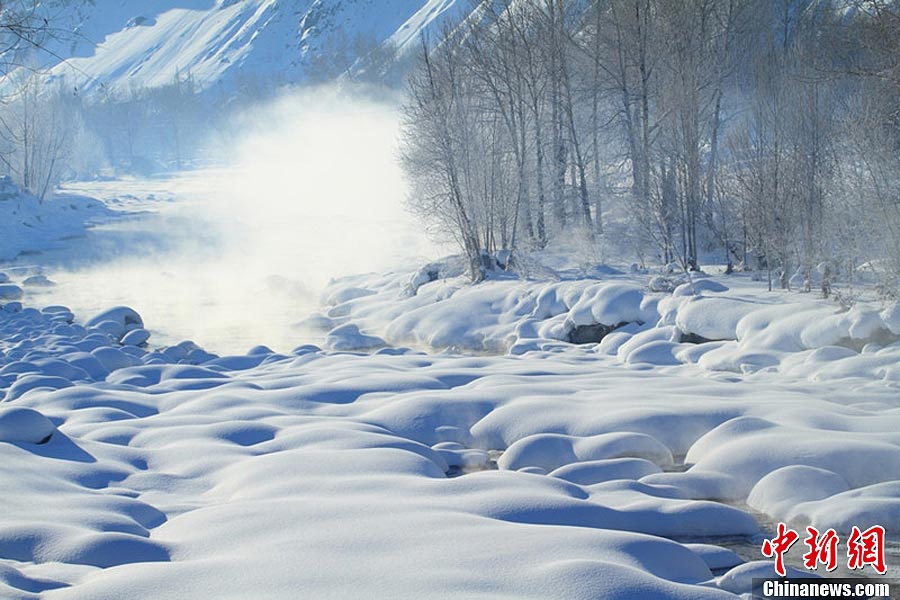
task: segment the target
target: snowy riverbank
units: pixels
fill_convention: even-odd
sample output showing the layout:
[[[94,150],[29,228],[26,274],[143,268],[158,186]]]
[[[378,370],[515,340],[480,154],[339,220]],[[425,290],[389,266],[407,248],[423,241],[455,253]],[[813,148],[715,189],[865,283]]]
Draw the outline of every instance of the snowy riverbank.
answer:
[[[21,190],[6,176],[0,179],[0,221],[2,228],[0,239],[0,260],[11,260],[23,254],[42,252],[55,248],[67,240],[84,235],[86,229],[96,222],[111,217],[114,213],[104,203],[92,198],[71,194],[60,194],[43,201]]]
[[[621,272],[604,266],[588,277],[564,277],[555,281],[500,278],[472,287],[445,261],[413,273],[368,274],[334,280],[324,294],[325,310],[300,324],[327,333],[326,343],[335,350],[376,348],[387,345],[404,345],[433,350],[519,355],[535,351],[566,351],[577,340],[588,353],[615,358],[620,363],[637,369],[696,364],[709,371],[745,374],[770,370],[818,380],[884,380],[900,384],[900,305],[892,301],[858,301],[849,309],[816,293],[767,291],[765,283],[753,280],[750,274],[717,275],[695,274],[690,282],[684,276]]]

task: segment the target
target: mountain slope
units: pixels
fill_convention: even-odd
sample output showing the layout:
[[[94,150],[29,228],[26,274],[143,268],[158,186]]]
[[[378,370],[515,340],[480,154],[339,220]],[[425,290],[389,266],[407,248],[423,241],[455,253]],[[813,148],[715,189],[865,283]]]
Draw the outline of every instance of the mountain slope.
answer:
[[[52,67],[52,77],[89,94],[100,89],[122,90],[135,86],[159,87],[173,82],[178,75],[189,73],[200,89],[231,89],[248,81],[289,84],[334,77],[371,53],[395,48],[402,53],[412,47],[420,35],[440,26],[444,19],[457,16],[465,2],[458,0],[236,0],[157,0],[136,6],[132,3],[99,0],[72,7],[63,17],[74,35],[52,43],[51,51],[66,60]],[[381,52],[390,57],[394,52]]]

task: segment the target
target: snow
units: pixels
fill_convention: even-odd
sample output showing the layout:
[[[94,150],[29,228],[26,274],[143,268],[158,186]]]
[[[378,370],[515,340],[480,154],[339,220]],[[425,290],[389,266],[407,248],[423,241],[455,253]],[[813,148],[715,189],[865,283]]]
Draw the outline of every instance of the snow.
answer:
[[[12,284],[2,284],[0,287],[0,299],[5,300],[18,300],[22,298],[24,293],[20,286]]]
[[[579,438],[557,434],[537,434],[520,439],[508,447],[498,462],[500,469],[517,470],[527,467],[538,467],[547,472],[574,463],[624,457],[643,458],[662,467],[670,466],[673,460],[670,450],[654,438],[644,434],[620,432]]]
[[[140,346],[146,343],[149,339],[151,335],[150,332],[142,328],[138,328],[130,331],[122,337],[121,342],[124,346]]]
[[[39,267],[4,267],[3,284],[23,291],[0,304],[0,484],[5,493],[0,525],[0,596],[19,599],[245,597],[351,597],[363,590],[372,597],[621,598],[731,598],[749,591],[752,578],[774,574],[771,560],[758,561],[760,542],[778,521],[847,533],[854,526],[884,525],[892,545],[900,534],[900,356],[896,304],[861,301],[849,309],[804,293],[769,292],[745,275],[709,276],[666,286],[653,285],[654,274],[601,267],[547,281],[499,273],[475,287],[462,278],[459,260],[341,278],[326,286],[321,312],[302,323],[323,333],[314,346],[298,327],[291,353],[260,338],[247,353],[217,355],[190,341],[171,343],[132,307],[119,305],[82,316],[65,306],[30,307],[52,291],[25,285]],[[569,342],[576,327],[588,327],[602,339],[581,345]],[[898,576],[895,546],[889,546],[890,577]],[[799,567],[800,553],[793,551],[787,561]]]
[[[373,132],[373,120],[334,123],[302,95],[288,95],[259,118],[296,143],[282,147],[261,136],[243,149],[269,168],[259,172],[237,169],[209,194],[232,221],[193,220],[214,206],[208,202],[155,223],[165,229],[181,217],[190,243],[163,249],[137,218],[123,231],[129,253],[98,244],[96,254],[68,258],[116,263],[115,277],[131,278],[130,289],[178,304],[191,296],[185,330],[124,299],[84,311],[50,303],[74,283],[93,297],[111,276],[49,270],[47,256],[113,216],[110,208],[139,209],[117,181],[105,204],[71,192],[40,201],[0,178],[1,261],[0,315],[0,597],[21,600],[236,598],[502,598],[719,599],[749,597],[753,578],[773,576],[772,560],[754,560],[776,522],[840,532],[881,524],[887,530],[889,577],[900,577],[900,303],[868,299],[849,307],[808,294],[769,290],[746,274],[683,274],[597,265],[534,265],[530,275],[496,271],[479,285],[470,285],[457,258],[337,278],[325,286],[318,314],[283,322],[286,304],[304,308],[314,286],[295,273],[313,263],[330,270],[345,250],[357,270],[369,269],[376,250],[363,229],[413,255],[408,239],[393,235],[401,219],[378,202],[404,191],[377,187],[396,153],[378,143],[379,161],[352,149],[367,145],[352,130]],[[254,79],[291,83],[313,77],[318,57],[342,49],[341,68],[367,69],[355,45],[408,52],[469,4],[451,0],[155,0],[69,6],[81,37],[67,49],[56,42],[54,76],[85,95],[168,85],[188,73],[200,90],[226,94]],[[228,317],[232,338],[250,330],[253,346],[245,353],[180,339]],[[248,302],[221,311],[197,291],[205,286],[226,294],[246,293]],[[317,135],[288,127],[296,110],[323,124]],[[794,575],[806,576],[797,546],[788,557]],[[251,202],[240,202],[225,189],[244,185]],[[345,172],[363,183],[340,192]],[[229,226],[241,232],[226,244],[217,239]],[[394,137],[393,119],[372,136]],[[259,324],[269,322],[282,336],[274,340]],[[377,112],[375,105],[352,104],[353,112]],[[270,236],[274,220],[288,235]]]
[[[23,285],[27,286],[50,287],[56,284],[45,275],[33,275],[23,280]]]
[[[656,319],[657,315],[655,301],[651,298],[647,298],[638,287],[620,284],[589,286],[582,291],[578,300],[569,310],[566,321],[574,326],[596,324],[614,325],[624,323],[637,322],[641,323]]]
[[[275,0],[250,0],[217,2],[194,0],[157,0],[136,6],[131,3],[110,4],[78,3],[63,8],[53,19],[72,28],[74,35],[48,40],[45,59],[51,61],[52,75],[83,92],[115,90],[123,92],[139,87],[160,87],[172,84],[177,76],[189,73],[198,88],[233,90],[254,81],[273,81],[282,85],[307,81],[323,74],[315,72],[317,62],[326,57],[344,71],[379,47],[396,48],[402,53],[414,48],[423,33],[436,30],[445,21],[467,7],[455,0],[308,0],[286,3]]]
[[[894,379],[870,379],[863,385],[835,385],[800,374],[799,366],[738,376],[711,372],[694,363],[664,367],[651,349],[674,342],[677,327],[647,323],[620,333],[638,341],[611,354],[563,342],[521,355],[466,356],[423,353],[395,347],[380,353],[325,351],[308,345],[283,355],[261,345],[243,356],[215,357],[190,342],[159,348],[130,345],[128,336],[144,337],[144,319],[129,307],[116,307],[79,323],[64,306],[31,309],[8,303],[0,313],[0,383],[6,394],[0,409],[0,484],[9,499],[0,520],[0,590],[9,598],[145,598],[290,596],[297,588],[314,597],[345,597],[365,588],[372,597],[468,597],[489,591],[495,597],[725,598],[748,591],[752,577],[773,575],[772,561],[746,562],[726,544],[755,548],[768,527],[742,508],[745,503],[770,519],[839,530],[879,523],[894,537],[899,531],[900,408]],[[597,311],[617,319],[653,316],[638,286],[570,283],[540,284],[501,279],[475,288],[437,281],[422,284],[414,297],[391,284],[398,300],[433,308],[434,290],[443,290],[444,312],[459,293],[470,297],[459,306],[496,306],[497,314],[454,324],[464,339],[471,326],[509,330],[516,320],[594,313],[585,298],[618,299],[622,306]],[[352,317],[391,310],[381,290],[355,279],[354,290],[328,296]],[[820,366],[878,355],[828,347],[784,354],[820,353],[810,361]],[[369,336],[352,323],[339,325],[331,340],[353,345]],[[655,363],[631,369],[636,351]],[[409,321],[420,336],[423,320]],[[369,283],[393,277],[369,275]]]
[[[14,442],[43,443],[54,433],[55,429],[54,425],[38,411],[32,409],[20,407],[1,407],[0,412],[0,442]]]
[[[709,544],[683,544],[693,552],[697,554],[706,562],[710,569],[715,570],[728,569],[739,565],[744,562],[737,553],[726,548]]]
[[[613,271],[598,278],[567,278],[554,282],[499,277],[472,287],[450,267],[434,263],[424,270],[354,276],[335,280],[323,294],[324,314],[314,315],[307,322],[326,329],[351,325],[392,345],[521,355],[536,351],[566,350],[578,337],[598,343],[592,347],[597,354],[615,356],[622,363],[637,368],[696,364],[709,371],[748,374],[772,369],[815,379],[845,380],[849,378],[900,381],[900,337],[897,333],[897,304],[860,301],[848,310],[810,294],[771,292],[745,275],[706,276],[664,292],[650,291],[655,276]]]
[[[83,235],[85,229],[100,220],[108,218],[113,214],[104,204],[94,199],[70,194],[61,194],[42,201],[18,188],[6,175],[0,178],[0,220],[3,224],[3,234],[0,238],[0,260],[10,260],[24,253],[43,251],[60,245],[63,239]],[[9,274],[4,272],[0,278],[0,300],[13,300],[21,297],[22,291],[20,286],[9,284]],[[46,286],[53,283],[40,273],[30,273],[21,283],[27,286]]]
[[[619,479],[639,479],[644,476],[653,473],[661,472],[661,468],[656,463],[640,458],[613,458],[615,459],[582,460],[562,466],[550,472],[551,476],[582,485],[589,485]]]
[[[328,348],[334,350],[370,350],[380,348],[387,345],[385,341],[378,337],[367,335],[361,332],[356,325],[349,323],[335,328],[329,332],[325,343]]]
[[[750,312],[759,308],[757,304],[740,299],[700,296],[674,306],[675,314],[675,324],[683,331],[690,332],[710,340],[737,340],[737,324]]]
[[[423,31],[427,31],[429,25],[440,23],[440,17],[445,13],[453,10],[456,0],[426,0],[423,6],[398,28],[396,32],[389,38],[388,43],[403,51],[408,51],[416,44],[421,43],[420,39]]]
[[[754,561],[736,567],[719,578],[717,584],[719,588],[737,593],[746,593],[752,589],[757,592],[761,591],[752,587],[754,578],[772,578],[771,563],[767,561]],[[786,567],[787,577],[794,578],[817,578],[816,574],[790,567]]]

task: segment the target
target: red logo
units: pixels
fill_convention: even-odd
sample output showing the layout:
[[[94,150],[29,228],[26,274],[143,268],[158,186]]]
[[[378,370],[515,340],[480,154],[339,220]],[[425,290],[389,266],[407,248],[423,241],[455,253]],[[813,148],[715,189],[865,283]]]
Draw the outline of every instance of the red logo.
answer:
[[[808,537],[803,541],[809,548],[809,550],[803,557],[805,567],[810,570],[817,570],[819,564],[825,565],[827,571],[834,571],[837,567],[837,547],[839,542],[839,538],[834,529],[829,529],[820,537],[819,533],[814,527],[807,527]]]
[[[777,536],[771,540],[767,539],[763,542],[762,549],[762,554],[767,557],[775,557],[775,572],[781,576],[786,576],[784,564],[784,555],[795,542],[799,539],[799,535],[796,531],[787,528],[784,523],[779,523]]]
[[[854,525],[847,543],[847,567],[852,570],[860,570],[869,564],[878,574],[886,574],[884,551],[885,528],[881,526],[873,526],[863,531]],[[803,565],[809,570],[816,570],[821,563],[829,573],[838,567],[838,548],[840,540],[834,529],[829,529],[821,534],[816,528],[810,526],[806,529],[808,534],[803,543],[810,549],[803,556]],[[797,532],[789,528],[783,523],[778,523],[776,537],[764,540],[761,550],[763,556],[775,558],[775,570],[778,575],[784,577],[786,573],[784,557],[793,544],[799,540],[800,536]]]
[[[848,543],[848,568],[854,570],[861,569],[866,565],[870,565],[880,574],[886,574],[884,555],[884,543],[885,529],[881,526],[873,526],[861,533],[859,528],[854,525]]]

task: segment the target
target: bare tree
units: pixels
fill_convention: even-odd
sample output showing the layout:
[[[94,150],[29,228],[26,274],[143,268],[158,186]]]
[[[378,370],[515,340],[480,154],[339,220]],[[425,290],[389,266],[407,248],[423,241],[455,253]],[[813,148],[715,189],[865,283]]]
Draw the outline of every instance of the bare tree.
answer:
[[[410,100],[406,109],[406,135],[404,139],[403,161],[413,178],[414,194],[411,200],[412,210],[432,218],[454,237],[468,259],[470,277],[475,281],[485,277],[481,258],[482,246],[472,202],[466,193],[467,184],[471,183],[471,154],[465,134],[475,130],[463,90],[463,77],[456,53],[446,47],[432,53],[423,39],[421,55],[421,68],[410,78],[409,89]]]

